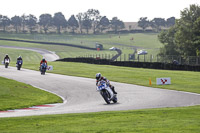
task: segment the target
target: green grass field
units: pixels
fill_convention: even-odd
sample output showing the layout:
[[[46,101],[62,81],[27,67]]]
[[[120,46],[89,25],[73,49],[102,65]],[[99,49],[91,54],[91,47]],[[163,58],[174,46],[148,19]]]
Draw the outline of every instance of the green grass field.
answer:
[[[7,110],[14,109],[25,108],[30,107],[35,105],[39,105],[53,103],[62,102],[62,99],[59,97],[55,95],[45,91],[38,89],[26,84],[0,77],[0,110]]]
[[[39,63],[42,58],[42,57],[43,56],[38,53],[26,50],[20,50],[5,48],[0,48],[0,58],[1,62],[4,58],[6,53],[7,54],[8,54],[11,60],[11,63],[12,65],[16,63],[18,57],[21,56],[23,57],[23,60],[25,64],[28,63],[33,63],[37,64],[35,63],[39,64],[38,61]]]
[[[149,33],[147,34],[143,33],[127,34],[123,34],[119,35],[113,34],[93,35],[67,35],[69,34],[54,35],[34,34],[2,34],[1,32],[1,38],[12,38],[17,39],[34,40],[38,41],[57,42],[61,42],[73,44],[82,45],[92,47],[94,48],[96,42],[100,43],[106,46],[106,48],[109,48],[113,46],[125,47],[127,46],[121,46],[118,44],[123,44],[125,45],[141,47],[146,48],[158,48],[162,47],[162,44],[158,41],[157,36],[159,34],[153,33]],[[130,39],[135,38],[132,40]]]
[[[92,113],[72,114],[53,115],[35,116],[27,117],[5,118],[0,119],[1,124],[0,125],[0,131],[6,133],[14,132],[19,133],[27,133],[31,132],[38,133],[136,133],[134,132],[141,133],[199,133],[200,129],[200,106],[195,106],[193,107],[172,108],[152,109],[141,110],[129,111],[125,111],[103,112]]]
[[[99,112],[95,113],[70,114],[56,115],[33,116],[29,117],[4,118],[0,118],[0,132],[18,132],[22,133],[33,132],[37,132],[41,133],[46,132],[81,133],[91,132],[102,133],[106,132],[109,133],[115,133],[122,132],[120,133],[138,132],[147,133],[145,132],[156,133],[154,132],[163,133],[169,133],[167,132],[180,133],[184,132],[189,133],[200,133],[200,106],[194,106],[192,107],[166,108],[154,109],[149,109],[130,111]],[[149,86],[149,79],[153,80],[152,81],[152,87],[193,92],[200,93],[200,85],[199,81],[200,77],[200,72],[182,71],[177,71],[159,70],[138,68],[120,67],[116,66],[100,65],[86,64],[82,63],[60,62],[52,62],[48,64],[54,66],[54,70],[50,72],[60,74],[84,77],[94,78],[96,73],[100,72],[110,80],[113,81]],[[16,57],[22,53],[24,53],[23,57],[27,56],[31,59],[25,59],[23,68],[27,68],[31,69],[38,70],[38,61],[41,56],[39,55],[35,56],[36,52],[25,52],[20,50],[2,49],[2,47],[0,53],[6,54],[5,53],[12,54],[12,59]],[[171,77],[172,81],[172,85],[160,86],[156,85],[156,77]],[[10,101],[9,97],[12,93],[8,92],[9,89],[5,91],[4,90],[0,91],[0,96],[6,94],[8,96],[7,100]],[[14,67],[15,62],[10,64]],[[23,84],[21,88],[28,85]],[[0,82],[3,82],[2,78],[0,78]],[[36,62],[31,62],[32,60],[36,60]],[[30,45],[28,44],[22,44],[25,45]],[[12,85],[16,83],[11,83]],[[33,90],[31,88],[30,92]],[[21,99],[16,100],[17,101]]]
[[[110,51],[109,52],[109,48],[113,47],[117,47],[121,49],[122,51],[122,55],[126,54],[128,57],[128,54],[133,54],[134,50],[129,46],[136,46],[138,50],[145,49],[148,51],[148,56],[152,55],[156,56],[159,52],[159,48],[163,46],[158,40],[157,35],[159,34],[141,34],[137,33],[139,34],[121,34],[119,39],[119,35],[107,35],[109,34],[101,35],[64,35],[66,34],[60,35],[49,35],[37,34],[33,35],[27,34],[0,34],[2,39],[3,38],[21,39],[38,41],[55,42],[59,42],[72,44],[81,45],[89,47],[95,48],[95,43],[97,42],[103,44],[104,48],[104,51],[84,50],[82,49],[63,46],[54,46],[38,44],[24,43],[18,42],[0,41],[0,45],[11,45],[15,46],[32,47],[42,48],[47,49],[51,51],[55,51],[61,58],[68,57],[72,57],[89,55],[104,54],[116,54],[116,52]],[[129,39],[134,38],[134,41]],[[124,57],[121,58],[124,59]]]

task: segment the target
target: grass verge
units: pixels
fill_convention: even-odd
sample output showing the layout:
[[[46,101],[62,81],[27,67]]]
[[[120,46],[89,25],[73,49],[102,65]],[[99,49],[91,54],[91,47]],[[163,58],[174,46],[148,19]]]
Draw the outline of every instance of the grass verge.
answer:
[[[167,133],[171,132],[176,133],[184,133],[182,132],[191,133],[199,133],[200,129],[200,116],[199,109],[200,111],[200,106],[195,106],[193,107],[172,108],[156,109],[152,109],[129,111],[105,112],[92,113],[76,114],[49,115],[41,116],[21,117],[13,118],[1,118],[0,121],[1,122],[0,127],[1,132],[16,132],[25,133],[29,132],[46,133],[56,132],[63,133],[90,133],[88,132],[97,133],[130,133],[134,132],[147,133]]]
[[[50,93],[33,87],[29,85],[12,80],[0,77],[0,110],[5,110],[22,108],[31,107],[31,106],[44,104],[53,103],[62,102],[62,99],[59,97],[55,95]]]

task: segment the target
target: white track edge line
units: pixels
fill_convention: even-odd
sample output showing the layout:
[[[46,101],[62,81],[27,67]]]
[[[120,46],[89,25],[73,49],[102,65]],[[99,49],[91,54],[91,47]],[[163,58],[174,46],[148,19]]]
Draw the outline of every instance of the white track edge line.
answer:
[[[34,85],[29,84],[34,87],[45,91],[56,95],[60,97],[63,101],[63,103],[56,103],[53,105],[57,104],[57,106],[60,106],[67,103],[67,100],[63,97],[60,95],[56,93],[42,88]]]

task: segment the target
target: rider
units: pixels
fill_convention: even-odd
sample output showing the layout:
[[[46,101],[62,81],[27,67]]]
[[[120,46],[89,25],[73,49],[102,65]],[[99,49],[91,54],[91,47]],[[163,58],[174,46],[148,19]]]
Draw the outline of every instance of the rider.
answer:
[[[5,60],[9,60],[10,63],[10,59],[7,53],[6,56],[4,58],[4,63],[5,65]]]
[[[40,70],[41,68],[41,67],[46,69],[47,67],[47,60],[46,62],[45,58],[44,56],[40,63]],[[44,65],[41,64],[45,63],[44,64]]]
[[[107,81],[107,78],[102,76],[101,73],[97,73],[96,76],[97,81],[96,79],[96,85],[97,85],[99,81],[103,80],[107,83],[106,84],[110,85],[109,86],[112,90],[114,94],[118,94],[117,93],[114,88],[115,87],[111,85],[109,81],[108,79]]]
[[[46,63],[47,66],[47,60],[46,62],[45,58],[44,56],[40,63],[41,66],[42,63]]]
[[[17,63],[16,64],[21,60],[23,64],[23,61],[21,56],[20,55],[17,59]],[[21,63],[21,65],[22,65],[22,64]]]

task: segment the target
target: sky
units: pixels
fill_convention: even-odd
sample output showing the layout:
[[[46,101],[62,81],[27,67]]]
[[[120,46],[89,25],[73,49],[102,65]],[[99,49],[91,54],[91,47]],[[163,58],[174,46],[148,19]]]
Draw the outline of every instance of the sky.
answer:
[[[113,17],[117,17],[124,22],[137,22],[140,17],[146,17],[150,20],[157,17],[166,19],[171,17],[180,18],[180,11],[182,11],[186,8],[189,8],[189,5],[194,4],[198,4],[200,7],[200,0],[0,0],[1,5],[0,10],[0,14],[8,16],[10,18],[16,15],[19,16],[32,14],[39,18],[40,15],[46,13],[53,15],[58,12],[62,12],[67,20],[69,19],[71,15],[76,15],[79,13],[83,13],[90,9],[95,9],[100,11],[100,16],[107,16],[108,19],[112,19]]]

